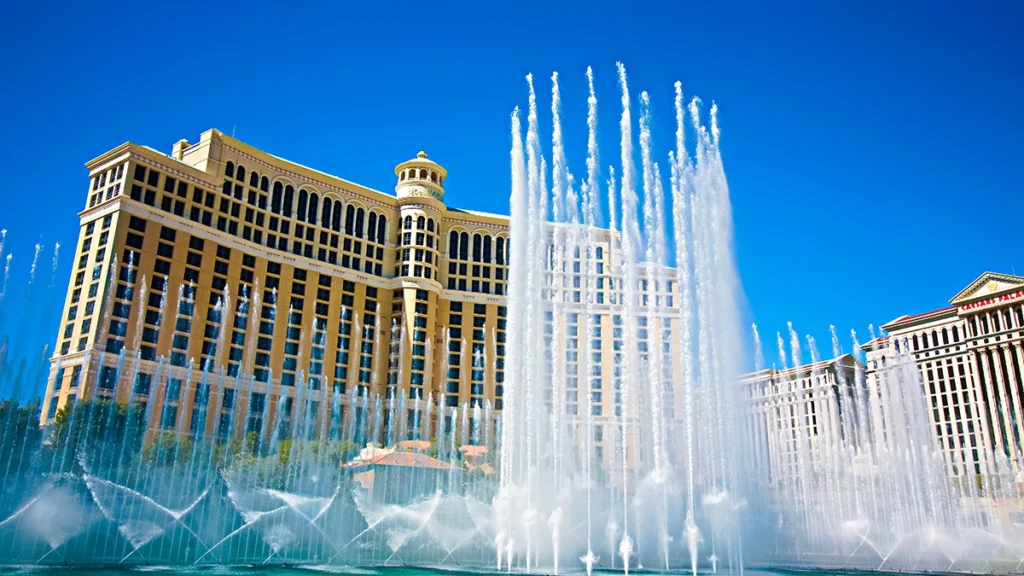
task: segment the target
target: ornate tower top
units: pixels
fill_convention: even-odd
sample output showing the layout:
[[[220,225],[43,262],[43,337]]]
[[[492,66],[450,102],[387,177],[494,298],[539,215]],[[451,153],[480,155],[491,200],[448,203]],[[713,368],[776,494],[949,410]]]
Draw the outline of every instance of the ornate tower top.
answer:
[[[421,150],[415,158],[399,164],[394,170],[398,180],[395,190],[399,199],[406,198],[420,198],[429,197],[443,203],[444,190],[443,183],[447,175],[447,171],[434,161],[429,159],[425,151]]]

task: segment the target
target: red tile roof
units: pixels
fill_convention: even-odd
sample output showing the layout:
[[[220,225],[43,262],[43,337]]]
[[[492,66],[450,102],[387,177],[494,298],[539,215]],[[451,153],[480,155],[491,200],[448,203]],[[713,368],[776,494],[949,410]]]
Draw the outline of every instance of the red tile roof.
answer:
[[[452,469],[452,465],[429,456],[425,454],[412,452],[391,452],[379,455],[368,461],[360,462],[354,462],[349,465],[352,468],[357,468],[375,466],[417,467],[446,470]]]
[[[884,325],[883,328],[916,320],[921,319],[935,315],[939,315],[950,312],[956,312],[956,306],[949,306],[947,307],[913,315],[907,315],[901,316]]]

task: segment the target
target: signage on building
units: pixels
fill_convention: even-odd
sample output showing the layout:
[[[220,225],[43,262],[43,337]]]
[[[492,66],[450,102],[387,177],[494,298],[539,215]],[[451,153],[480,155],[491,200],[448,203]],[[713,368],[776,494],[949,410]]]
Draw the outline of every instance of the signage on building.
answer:
[[[1001,304],[1024,298],[1024,290],[1006,294],[996,297],[982,300],[968,304],[959,307],[959,312],[965,312],[994,305]]]

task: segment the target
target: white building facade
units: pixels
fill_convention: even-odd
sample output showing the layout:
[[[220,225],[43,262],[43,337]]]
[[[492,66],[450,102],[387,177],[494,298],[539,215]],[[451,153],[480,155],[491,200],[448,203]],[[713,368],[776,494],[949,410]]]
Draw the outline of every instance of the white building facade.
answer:
[[[742,379],[747,407],[745,422],[749,437],[754,438],[753,464],[772,490],[804,485],[822,464],[831,464],[835,449],[848,437],[852,440],[856,433],[849,424],[854,418],[845,417],[847,412],[856,410],[855,388],[858,370],[863,371],[864,366],[851,355],[847,354],[837,358],[782,370],[766,369],[746,375]]]
[[[941,450],[952,476],[959,479],[976,478],[984,485],[984,477],[1012,473],[1016,476],[1022,472],[1022,440],[1024,433],[1024,277],[986,272],[950,300],[950,306],[922,314],[900,317],[881,327],[889,334],[866,344],[868,387],[877,392],[881,384],[879,375],[898,353],[911,354],[918,365],[930,408],[929,418],[937,448]],[[875,433],[884,443],[888,422],[872,422]]]

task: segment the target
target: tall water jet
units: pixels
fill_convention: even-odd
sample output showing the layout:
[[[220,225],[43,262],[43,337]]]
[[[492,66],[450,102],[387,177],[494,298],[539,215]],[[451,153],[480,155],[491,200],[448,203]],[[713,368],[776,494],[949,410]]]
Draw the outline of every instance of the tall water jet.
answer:
[[[559,555],[560,531],[563,518],[563,513],[560,507],[554,510],[548,518],[547,523],[551,531],[552,547],[553,570],[553,574],[557,574],[559,565]],[[588,565],[588,575],[590,570]]]

